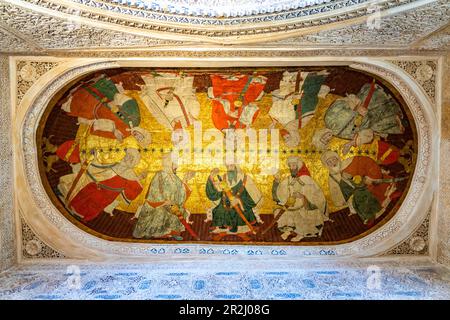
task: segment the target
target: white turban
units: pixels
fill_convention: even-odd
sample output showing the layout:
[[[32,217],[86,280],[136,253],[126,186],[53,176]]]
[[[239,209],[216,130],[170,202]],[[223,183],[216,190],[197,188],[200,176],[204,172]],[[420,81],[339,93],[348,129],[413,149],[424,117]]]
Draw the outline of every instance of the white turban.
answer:
[[[295,119],[286,124],[284,128],[288,132],[289,136],[285,136],[285,142],[287,147],[297,147],[300,142],[300,136],[298,126],[298,121],[299,120]]]
[[[331,130],[327,128],[322,128],[324,129],[317,130],[314,134],[312,138],[312,144],[316,149],[320,150],[324,150],[327,148],[327,144],[325,144],[322,140],[322,138],[327,134],[331,134],[332,136],[332,130]]]
[[[342,99],[346,100],[346,101],[351,109],[354,110],[361,102],[361,101],[357,96],[353,94],[349,94],[349,95]]]
[[[176,152],[171,152],[163,155],[162,160],[162,166],[164,171],[172,172],[173,166],[177,167],[178,165],[178,156],[177,158],[178,153]]]
[[[338,157],[336,158],[340,159],[338,154],[334,151],[329,150],[327,151],[326,151],[322,154],[321,159],[322,163],[327,166],[327,161],[330,159],[334,157]]]
[[[296,164],[298,168],[299,168],[303,167],[304,163],[300,157],[296,156],[289,156],[287,159],[287,164]]]

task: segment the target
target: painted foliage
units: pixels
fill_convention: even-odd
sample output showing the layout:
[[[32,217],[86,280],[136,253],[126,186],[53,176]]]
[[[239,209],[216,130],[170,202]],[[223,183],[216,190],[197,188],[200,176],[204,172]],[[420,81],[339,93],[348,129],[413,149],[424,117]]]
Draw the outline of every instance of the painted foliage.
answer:
[[[270,244],[277,243],[308,244],[348,242],[361,237],[382,225],[395,214],[407,192],[414,169],[417,149],[414,123],[400,96],[384,80],[344,67],[278,67],[274,68],[179,69],[112,69],[88,75],[56,95],[42,118],[37,136],[42,180],[51,198],[64,215],[80,228],[103,238],[119,241],[167,241],[253,243]]]

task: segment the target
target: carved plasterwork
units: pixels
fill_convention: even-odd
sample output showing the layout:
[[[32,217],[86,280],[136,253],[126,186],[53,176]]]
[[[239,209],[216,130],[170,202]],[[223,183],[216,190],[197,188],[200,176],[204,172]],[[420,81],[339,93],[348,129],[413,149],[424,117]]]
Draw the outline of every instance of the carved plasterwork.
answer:
[[[22,258],[29,259],[59,259],[64,258],[64,255],[56,251],[52,248],[39,239],[36,235],[23,219],[21,219]]]
[[[253,58],[256,53],[259,57],[270,58],[299,58],[303,57],[307,58],[312,56],[319,57],[360,57],[364,56],[377,57],[384,57],[387,55],[402,55],[406,52],[403,50],[388,50],[366,49],[332,49],[334,48],[304,50],[292,48],[288,49],[279,49],[271,47],[264,48],[264,50],[259,50],[252,47],[237,47],[233,48],[213,47],[199,50],[194,47],[177,47],[164,50],[131,50],[111,51],[107,50],[95,51],[62,51],[54,52],[54,56],[69,58],[80,58],[84,57],[97,58],[123,58],[127,57],[136,58],[164,58],[168,57],[189,58],[229,58],[240,59]],[[434,52],[430,51],[426,53],[431,57],[439,57],[441,52]],[[408,54],[415,55],[420,55],[425,52],[417,50],[415,51],[408,51]]]
[[[401,243],[394,248],[385,253],[385,255],[427,255],[429,247],[429,234],[430,216],[431,212],[428,212],[427,216],[421,225],[414,232],[411,236]]]
[[[427,49],[431,49],[450,50],[450,24],[441,30],[440,30],[421,40],[416,46],[420,48]]]
[[[449,237],[450,223],[449,211],[450,205],[450,178],[442,177],[439,187],[440,200],[439,209],[439,221],[437,229],[438,237],[437,258],[439,262],[444,264],[450,267],[450,235]],[[442,142],[443,148],[441,152],[441,158],[447,159],[449,158],[448,154],[450,151],[450,143],[447,138],[446,141]],[[444,155],[444,152],[447,152],[447,155]]]
[[[134,35],[85,25],[74,19],[62,19],[46,15],[6,3],[0,2],[0,21],[15,30],[17,30],[31,38],[41,47],[47,49],[103,48],[136,47],[149,47],[157,45],[172,44],[178,43],[177,41],[163,40]],[[24,47],[19,51],[25,51]]]
[[[404,12],[390,16],[379,18],[379,25],[371,25],[371,21],[364,21],[359,24],[319,32],[298,37],[294,37],[284,40],[278,41],[277,44],[288,44],[301,46],[306,45],[347,45],[364,44],[373,47],[398,47],[412,44],[417,40],[425,36],[448,23],[450,11],[447,1],[435,1],[437,2],[413,10]]]
[[[448,173],[448,164],[450,161],[450,90],[447,89],[450,87],[450,54],[448,54],[443,61],[442,97],[441,120],[440,161],[442,174],[439,174],[438,197],[438,213],[437,217],[438,221],[436,230],[437,234],[437,258],[438,262],[442,263],[450,267],[450,176]]]
[[[165,0],[161,1],[145,0],[112,0],[86,1],[72,0],[79,3],[82,2],[89,5],[100,5],[104,8],[120,8],[124,11],[125,7],[129,9],[135,9],[144,10],[150,13],[157,13],[169,15],[174,14],[207,18],[246,17],[262,16],[275,13],[280,15],[288,11],[292,14],[286,17],[293,17],[298,9],[309,8],[313,7],[318,8],[324,7],[319,5],[326,4],[333,2],[337,3],[339,7],[349,6],[353,4],[361,3],[366,1],[341,1],[319,0]]]
[[[287,9],[282,6],[277,11],[274,1],[273,6],[261,0],[268,8],[253,5],[253,11],[228,17],[215,17],[210,11],[203,14],[171,13],[171,7],[143,6],[132,1],[124,4],[117,1],[93,0],[68,0],[64,1],[48,0],[0,0],[0,23],[29,39],[21,46],[10,38],[11,46],[0,51],[27,52],[26,46],[31,47],[33,52],[82,49],[99,50],[108,48],[156,48],[162,46],[178,46],[192,43],[203,44],[262,44],[266,46],[274,46],[337,45],[359,47],[369,47],[383,45],[383,48],[406,47],[428,37],[438,28],[447,23],[450,14],[445,0],[434,1],[426,0],[373,1],[361,0],[325,1],[320,0],[308,1],[321,3]],[[367,23],[375,18],[381,18],[380,28],[369,28]],[[436,50],[439,43],[445,44],[437,35],[429,46]],[[244,10],[242,6],[232,6],[229,13],[235,8]],[[219,8],[210,3],[210,8]],[[419,48],[427,48],[425,44]]]
[[[366,237],[348,244],[332,246],[302,247],[245,246],[235,245],[202,245],[186,244],[182,245],[158,244],[130,244],[105,241],[82,231],[65,219],[52,204],[40,182],[36,153],[34,134],[41,115],[52,95],[71,80],[90,71],[127,65],[130,60],[100,60],[88,62],[77,60],[67,64],[67,68],[56,77],[51,71],[39,80],[39,91],[35,85],[35,90],[24,97],[20,114],[15,124],[20,125],[21,136],[16,136],[20,156],[24,167],[19,169],[18,178],[31,187],[22,195],[28,198],[33,208],[24,209],[25,217],[30,215],[40,220],[44,218],[58,235],[53,235],[52,239],[57,242],[51,245],[56,248],[69,244],[77,248],[83,248],[77,256],[87,258],[98,258],[107,255],[121,255],[146,257],[150,259],[166,258],[199,257],[218,258],[250,256],[257,259],[308,256],[316,257],[321,256],[370,256],[379,254],[392,247],[392,243],[401,242],[409,234],[409,230],[417,228],[424,218],[431,199],[429,188],[433,154],[431,150],[434,139],[431,127],[435,121],[430,103],[418,94],[417,85],[408,78],[404,78],[397,74],[392,64],[374,60],[368,64],[366,59],[341,58],[340,63],[347,63],[353,68],[366,71],[377,75],[388,81],[401,93],[412,113],[417,126],[419,141],[417,165],[410,190],[397,214],[383,226]],[[174,63],[169,60],[165,62],[152,60],[151,64],[155,66]],[[265,65],[277,65],[273,60],[266,60]],[[41,230],[34,228],[39,235],[45,237],[41,225]],[[40,213],[41,217],[36,217],[36,210]],[[223,66],[227,63],[221,60],[220,64]],[[307,63],[308,59],[303,59],[302,63]],[[209,64],[213,60],[211,54]],[[188,65],[196,65],[191,61]],[[259,56],[254,52],[254,58]],[[294,58],[290,63],[296,63]]]
[[[7,57],[0,57],[0,115],[0,188],[1,192],[0,199],[0,272],[12,266],[16,260],[16,248],[14,227],[13,200],[14,185],[13,178],[13,162],[11,142],[11,121],[9,85],[9,61]]]
[[[19,105],[24,95],[37,79],[50,70],[58,65],[58,62],[49,62],[41,61],[37,62],[27,61],[18,61],[16,66],[17,74],[17,105]]]
[[[391,62],[401,68],[405,71],[414,79],[420,84],[430,99],[432,103],[436,103],[436,88],[437,60],[391,60]]]
[[[375,1],[363,0],[330,1],[316,6],[309,6],[295,10],[285,10],[279,13],[256,14],[244,17],[234,17],[230,18],[220,17],[211,17],[207,14],[200,17],[193,17],[183,14],[172,14],[166,11],[161,13],[153,10],[149,10],[142,7],[137,7],[117,5],[103,1],[89,0],[72,0],[76,5],[70,6],[54,0],[22,0],[22,1],[64,13],[73,13],[73,8],[76,8],[78,15],[99,21],[148,30],[161,31],[182,34],[205,35],[209,37],[227,37],[253,35],[298,29],[304,27],[316,26],[361,17],[367,14],[367,6]],[[382,0],[375,2],[381,11],[394,8],[414,2],[413,0],[390,1]],[[205,30],[200,26],[211,26],[213,30]],[[205,9],[215,7],[211,2]],[[224,30],[223,26],[227,26],[229,30]],[[94,14],[93,8],[97,9]],[[253,4],[254,9],[258,7]]]
[[[34,48],[28,45],[26,41],[11,33],[6,30],[0,28],[0,47],[2,48],[0,51],[5,52],[12,52],[29,51],[27,52],[33,51]]]

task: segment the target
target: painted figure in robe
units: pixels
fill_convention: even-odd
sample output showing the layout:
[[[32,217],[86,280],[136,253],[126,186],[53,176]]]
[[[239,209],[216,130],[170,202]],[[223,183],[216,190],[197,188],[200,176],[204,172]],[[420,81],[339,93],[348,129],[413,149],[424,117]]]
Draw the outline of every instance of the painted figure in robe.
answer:
[[[359,146],[363,144],[369,143],[373,140],[375,135],[386,138],[390,134],[402,134],[405,130],[402,123],[403,116],[400,107],[391,95],[385,93],[384,89],[373,81],[372,83],[366,83],[356,95],[352,94],[336,100],[328,109],[325,115],[324,119],[326,127],[332,131],[333,135],[342,139],[351,140],[344,146],[343,153],[346,154],[352,146]]]
[[[150,184],[147,196],[144,204],[138,210],[136,214],[137,221],[133,233],[133,237],[138,238],[172,238],[178,240],[183,240],[181,233],[185,231],[185,227],[180,220],[177,214],[182,215],[182,219],[189,223],[190,212],[186,209],[185,204],[192,191],[187,182],[193,178],[195,173],[191,171],[187,172],[183,180],[177,175],[177,161],[173,158],[171,153],[163,155],[162,164],[163,168],[155,174]],[[175,207],[176,212],[172,211]]]
[[[290,156],[287,161],[290,172],[289,176],[283,179],[276,175],[274,181],[272,189],[272,196],[274,201],[278,204],[285,207],[284,212],[277,222],[278,228],[282,233],[281,237],[285,240],[292,234],[296,235],[290,240],[295,243],[306,237],[320,237],[323,230],[324,222],[328,220],[326,200],[323,192],[314,179],[312,179],[309,171],[300,157],[294,156]],[[275,209],[274,215],[282,209]]]

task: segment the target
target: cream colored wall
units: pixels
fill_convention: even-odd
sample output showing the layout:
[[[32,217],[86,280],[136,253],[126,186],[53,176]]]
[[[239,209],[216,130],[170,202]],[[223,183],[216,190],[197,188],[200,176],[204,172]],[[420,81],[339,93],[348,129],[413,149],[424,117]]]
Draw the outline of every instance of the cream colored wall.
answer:
[[[12,157],[11,134],[11,110],[9,86],[10,81],[9,76],[8,56],[0,56],[0,273],[14,265],[16,261],[16,248],[14,226],[13,189],[13,166]]]
[[[450,267],[450,173],[449,175],[450,161],[450,54],[447,54],[444,60],[442,74],[442,87],[441,128],[439,178],[440,181],[439,186],[438,209],[438,222],[436,230],[437,234],[437,261]]]

